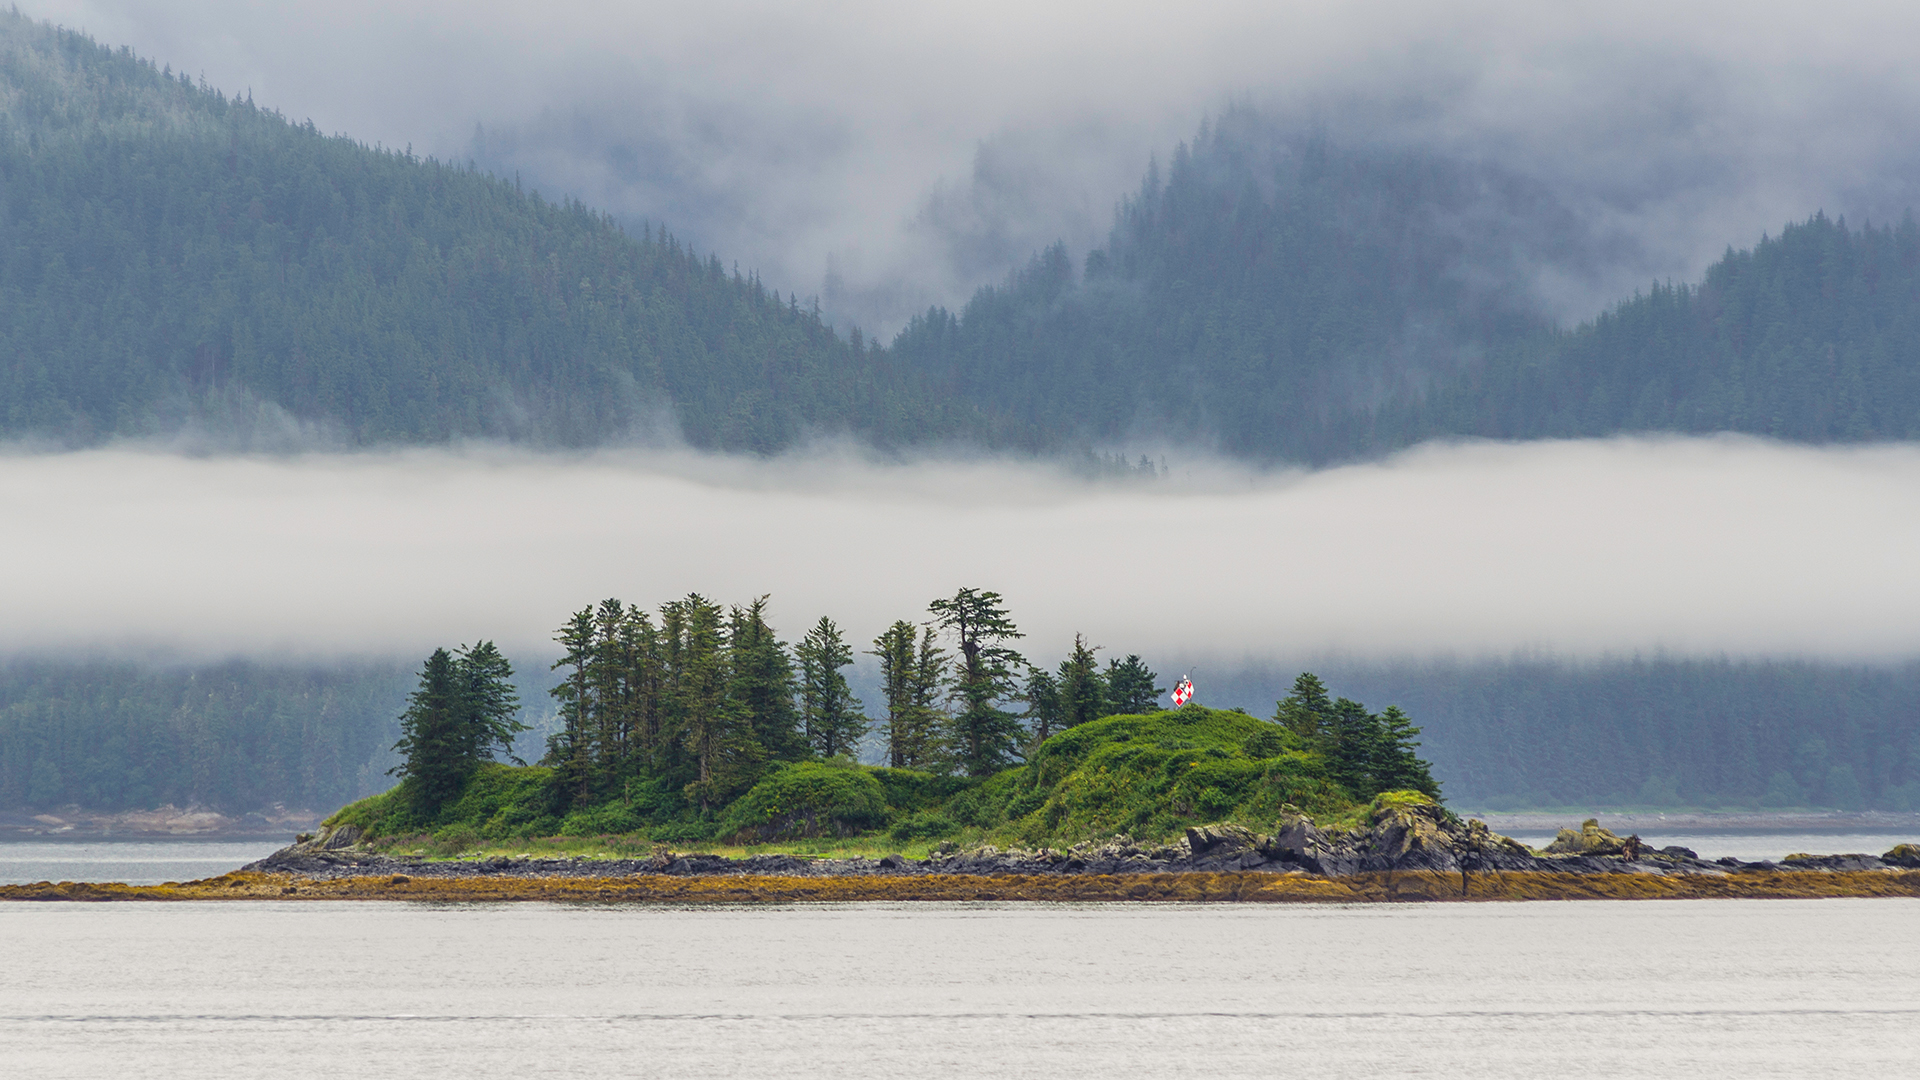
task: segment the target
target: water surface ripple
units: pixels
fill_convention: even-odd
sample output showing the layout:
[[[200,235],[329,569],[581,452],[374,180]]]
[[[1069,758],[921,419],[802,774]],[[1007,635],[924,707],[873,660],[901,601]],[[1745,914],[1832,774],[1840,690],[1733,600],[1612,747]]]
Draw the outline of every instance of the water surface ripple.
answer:
[[[940,904],[804,905],[731,908],[367,903],[15,904],[0,907],[0,1061],[10,1075],[45,1077],[390,1077],[395,1075],[729,1077],[1456,1077],[1903,1076],[1920,1052],[1920,901],[1897,899],[1335,906]]]

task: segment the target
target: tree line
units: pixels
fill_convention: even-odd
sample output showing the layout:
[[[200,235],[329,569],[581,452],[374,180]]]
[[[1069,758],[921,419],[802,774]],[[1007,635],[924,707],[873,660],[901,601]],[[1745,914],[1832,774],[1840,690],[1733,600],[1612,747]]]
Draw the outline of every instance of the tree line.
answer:
[[[897,620],[862,649],[877,661],[882,697],[871,710],[851,690],[845,672],[855,661],[855,645],[831,618],[822,617],[790,646],[767,622],[768,596],[728,607],[697,593],[662,605],[656,613],[614,598],[579,610],[555,634],[563,654],[553,664],[558,723],[541,762],[553,769],[555,795],[563,807],[640,795],[706,812],[728,802],[781,762],[852,757],[876,739],[883,762],[895,768],[986,777],[1019,761],[1036,741],[1106,714],[1153,711],[1163,690],[1138,654],[1098,665],[1095,648],[1077,636],[1071,654],[1050,672],[1030,662],[1011,645],[1022,636],[996,591],[963,588],[930,603],[924,621]],[[431,807],[454,795],[462,779],[521,730],[508,716],[512,670],[488,642],[456,653],[434,652],[403,722],[401,776],[415,779],[414,791]]]

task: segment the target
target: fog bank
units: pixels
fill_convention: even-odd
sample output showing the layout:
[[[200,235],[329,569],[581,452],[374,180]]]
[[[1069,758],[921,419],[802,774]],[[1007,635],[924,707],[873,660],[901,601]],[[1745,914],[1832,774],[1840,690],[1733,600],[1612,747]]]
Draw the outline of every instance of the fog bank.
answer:
[[[1883,659],[1919,654],[1920,447],[1813,449],[1734,438],[1425,446],[1373,465],[1267,474],[1216,462],[1170,461],[1171,474],[1154,482],[1089,482],[1047,466],[987,460],[881,464],[828,448],[765,461],[638,450],[562,458],[492,449],[205,459],[134,449],[0,456],[1,650],[21,655],[104,649],[174,657],[418,656],[434,646],[492,637],[516,655],[540,655],[569,611],[611,595],[651,607],[694,590],[731,603],[771,592],[773,622],[790,639],[824,613],[864,643],[895,619],[923,619],[927,600],[969,585],[1003,592],[1035,658],[1057,658],[1078,631],[1113,651],[1139,651],[1162,670],[1203,660],[1234,665],[1316,655],[1479,657],[1532,649],[1579,657],[1657,649],[1678,653]]]

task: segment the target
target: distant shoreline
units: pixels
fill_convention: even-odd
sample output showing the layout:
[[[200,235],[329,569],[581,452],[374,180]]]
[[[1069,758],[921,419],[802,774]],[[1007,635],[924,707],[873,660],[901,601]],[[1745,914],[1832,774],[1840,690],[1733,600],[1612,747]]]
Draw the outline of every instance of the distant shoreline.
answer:
[[[184,808],[168,805],[147,810],[108,812],[69,807],[43,813],[26,808],[0,812],[0,841],[205,840],[255,840],[284,839],[315,827],[324,815],[314,811],[275,807],[233,816],[196,806]]]
[[[1614,831],[1656,833],[1681,831],[1692,832],[1896,832],[1920,834],[1920,812],[1791,810],[1773,811],[1642,811],[1624,812],[1599,810],[1482,812],[1463,810],[1459,813],[1485,821],[1489,828],[1502,833],[1552,833],[1561,828],[1577,827],[1584,818],[1602,816]]]

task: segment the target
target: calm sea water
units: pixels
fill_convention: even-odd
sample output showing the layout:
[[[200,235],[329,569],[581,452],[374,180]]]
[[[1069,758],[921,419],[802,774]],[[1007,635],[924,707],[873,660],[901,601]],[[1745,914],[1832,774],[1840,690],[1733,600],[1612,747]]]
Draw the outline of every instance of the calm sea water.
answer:
[[[128,884],[156,884],[217,876],[259,859],[291,842],[292,837],[243,840],[41,840],[0,842],[0,885],[44,881],[122,882]]]
[[[911,904],[708,908],[322,903],[0,905],[0,1072],[21,1077],[832,1077],[1500,1077],[1905,1076],[1920,1054],[1920,900],[1829,900],[1341,906]]]

